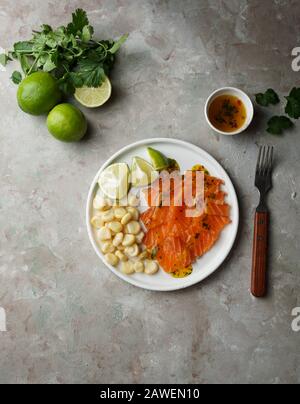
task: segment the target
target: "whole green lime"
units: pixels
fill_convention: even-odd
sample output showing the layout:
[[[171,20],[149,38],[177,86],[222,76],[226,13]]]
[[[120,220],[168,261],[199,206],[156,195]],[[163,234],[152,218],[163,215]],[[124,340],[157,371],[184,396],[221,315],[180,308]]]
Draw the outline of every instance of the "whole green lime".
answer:
[[[56,106],[49,114],[47,120],[47,126],[50,133],[57,139],[64,142],[75,142],[79,141],[83,138],[86,133],[87,129],[87,122],[85,117],[81,111],[76,107],[70,104],[65,103]]]
[[[61,99],[61,94],[56,80],[48,73],[40,71],[41,72],[36,72],[25,78],[21,83],[18,89],[17,95],[18,103],[21,109],[26,113],[33,115],[43,115],[49,113],[53,107],[59,103]]]

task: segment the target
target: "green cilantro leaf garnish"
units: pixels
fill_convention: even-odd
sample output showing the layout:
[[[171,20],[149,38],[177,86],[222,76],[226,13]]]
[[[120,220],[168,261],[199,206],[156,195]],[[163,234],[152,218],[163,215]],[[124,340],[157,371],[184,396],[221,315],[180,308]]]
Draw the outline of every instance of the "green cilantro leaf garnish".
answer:
[[[15,85],[16,83],[17,85],[21,83],[22,79],[22,74],[20,72],[16,71],[14,71],[11,77],[11,79]]]
[[[285,111],[289,116],[291,118],[295,119],[299,119],[300,117],[300,88],[293,88],[288,97],[286,97],[287,101],[287,103]]]
[[[256,102],[260,105],[264,107],[268,107],[270,105],[275,105],[279,103],[280,101],[278,94],[272,89],[268,89],[265,93],[262,93],[256,94]]]
[[[281,135],[285,130],[290,129],[295,125],[293,123],[288,117],[284,116],[273,116],[268,122],[268,127],[267,131],[271,134],[276,135]]]

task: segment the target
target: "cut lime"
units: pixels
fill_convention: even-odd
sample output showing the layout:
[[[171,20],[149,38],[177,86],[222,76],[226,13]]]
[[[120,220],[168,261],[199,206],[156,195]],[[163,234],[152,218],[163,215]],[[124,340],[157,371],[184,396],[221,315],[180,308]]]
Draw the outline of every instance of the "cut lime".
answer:
[[[105,195],[111,199],[116,200],[120,200],[126,197],[128,193],[129,187],[129,181],[130,171],[128,165],[124,163],[118,163],[110,166],[103,171],[100,176],[98,183],[101,190]]]
[[[147,186],[153,182],[157,179],[159,175],[152,165],[142,158],[136,157],[133,160],[131,172],[131,181],[133,186],[136,187],[140,187]]]
[[[74,96],[79,103],[86,107],[91,108],[96,108],[101,106],[107,102],[111,96],[112,90],[111,82],[107,76],[105,80],[100,87],[95,88],[87,87],[77,88]]]
[[[165,170],[171,172],[176,171],[180,171],[180,167],[176,160],[171,159],[166,157],[163,153],[150,147],[148,149],[149,156],[151,157],[152,163],[156,171],[161,171]]]
[[[150,147],[148,148],[148,152],[155,170],[160,171],[167,169],[168,169],[169,165],[169,159],[163,154],[157,150],[154,149]]]

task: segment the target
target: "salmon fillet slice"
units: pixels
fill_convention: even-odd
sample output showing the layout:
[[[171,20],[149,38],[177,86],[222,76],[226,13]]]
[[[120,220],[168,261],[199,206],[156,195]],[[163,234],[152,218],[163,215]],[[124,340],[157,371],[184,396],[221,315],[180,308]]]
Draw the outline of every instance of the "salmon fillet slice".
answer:
[[[143,241],[148,250],[152,251],[161,267],[168,273],[173,273],[179,270],[190,267],[199,258],[208,252],[216,243],[225,227],[231,222],[230,217],[230,206],[225,202],[226,194],[221,189],[224,182],[220,179],[206,175],[204,177],[204,211],[199,215],[190,217],[187,213],[189,208],[183,203],[179,206],[175,206],[179,197],[179,187],[171,184],[170,206],[162,206],[158,205],[150,206],[148,210],[141,215],[141,219],[147,230],[147,232]],[[197,197],[196,192],[198,188],[196,182],[198,178],[194,174],[189,176],[185,186],[192,187],[192,195]],[[160,194],[162,187],[156,184],[151,193],[155,200],[164,201],[164,196]],[[185,181],[184,175],[181,182]],[[181,187],[181,192],[185,188]]]

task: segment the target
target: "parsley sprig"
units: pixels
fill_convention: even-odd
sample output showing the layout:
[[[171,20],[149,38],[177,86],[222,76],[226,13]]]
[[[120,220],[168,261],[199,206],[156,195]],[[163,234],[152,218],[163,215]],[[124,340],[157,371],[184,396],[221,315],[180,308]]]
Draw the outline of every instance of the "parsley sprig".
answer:
[[[277,93],[272,89],[268,89],[265,93],[262,93],[256,94],[256,102],[260,105],[264,107],[268,107],[271,103],[271,105],[275,105],[279,103],[280,101],[280,99]]]
[[[15,84],[19,84],[22,80],[23,76],[27,76],[34,72],[41,70],[51,73],[58,81],[60,88],[65,94],[70,95],[74,93],[76,88],[80,88],[84,86],[93,87],[99,87],[110,73],[115,61],[115,55],[122,45],[127,39],[129,35],[124,35],[116,42],[108,40],[102,40],[100,41],[93,39],[94,29],[90,24],[86,12],[81,9],[77,9],[72,15],[72,20],[66,27],[62,26],[54,30],[50,25],[42,25],[40,31],[33,31],[33,35],[30,40],[15,43],[13,49],[6,54],[0,54],[0,63],[5,66],[10,61],[14,59],[19,60],[23,74],[16,70],[12,75],[11,79]]]
[[[293,123],[288,117],[284,116],[274,116],[268,121],[268,125],[267,132],[274,135],[282,135],[285,130],[291,129],[294,125]]]
[[[294,123],[292,119],[296,120],[300,118],[300,88],[293,88],[290,93],[288,97],[286,97],[287,103],[285,109],[285,113],[289,116],[273,116],[268,122],[267,132],[273,135],[282,135],[285,131],[290,129],[294,127]],[[256,101],[260,106],[267,107],[271,105],[276,105],[280,103],[280,99],[277,93],[273,89],[269,89],[264,93],[256,94]]]

